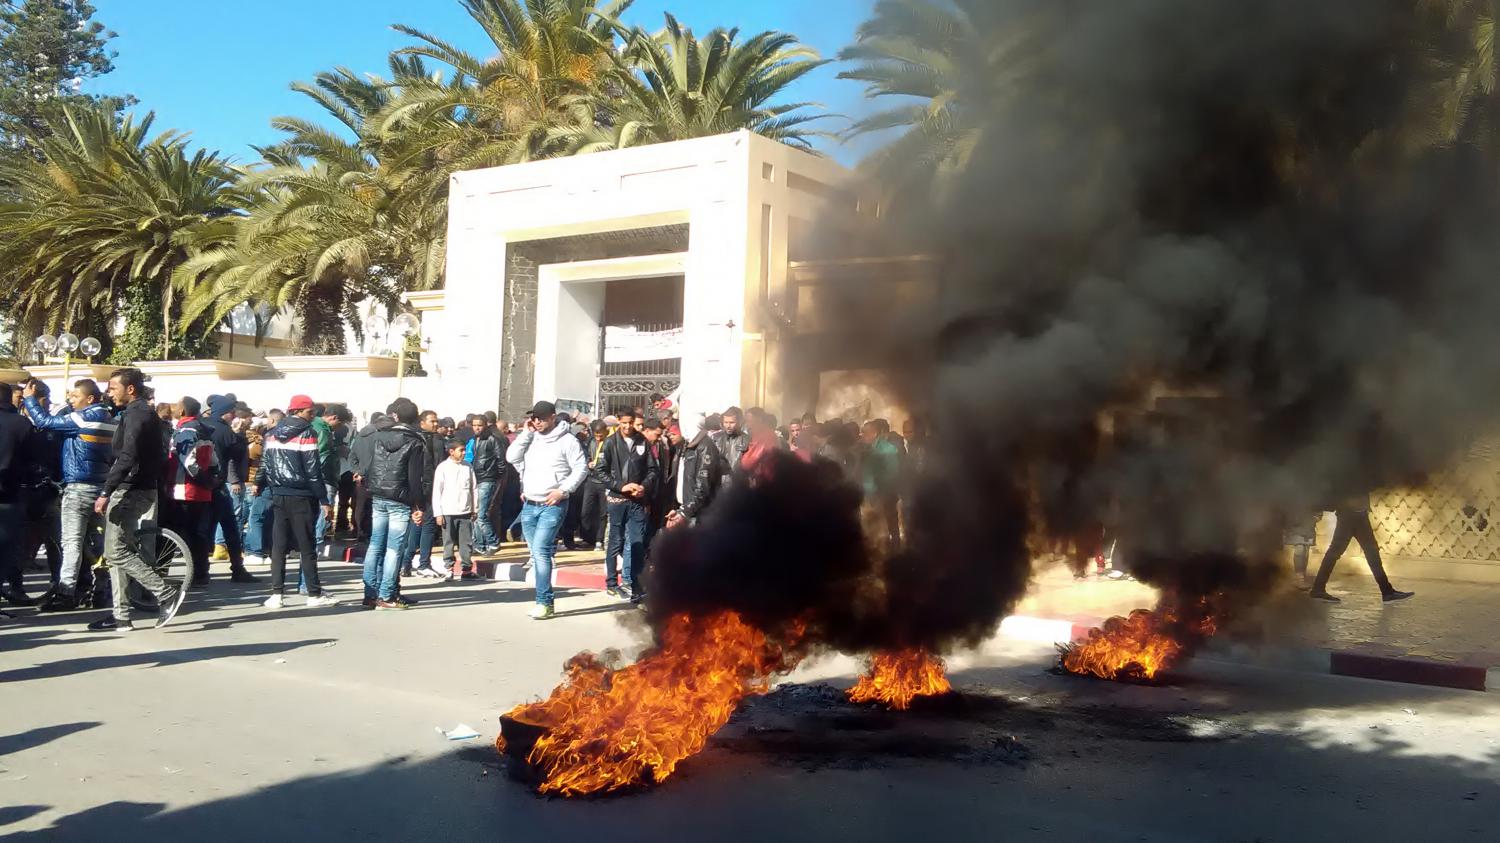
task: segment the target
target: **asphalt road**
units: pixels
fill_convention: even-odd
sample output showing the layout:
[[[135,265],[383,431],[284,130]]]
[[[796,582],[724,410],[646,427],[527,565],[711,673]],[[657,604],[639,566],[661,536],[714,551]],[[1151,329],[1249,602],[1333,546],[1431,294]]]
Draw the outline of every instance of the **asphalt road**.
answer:
[[[896,715],[849,707],[817,684],[849,685],[860,665],[849,657],[825,657],[789,678],[800,687],[751,704],[672,780],[649,792],[598,800],[539,799],[504,777],[491,744],[500,712],[551,690],[564,659],[580,649],[638,648],[633,613],[600,594],[564,594],[554,621],[527,621],[530,591],[514,585],[464,584],[409,587],[423,605],[403,613],[259,608],[262,591],[220,583],[166,630],[103,637],[81,631],[88,616],[23,616],[0,627],[0,834],[13,841],[265,840],[987,840],[1171,841],[1500,840],[1500,696],[1198,662],[1163,687],[1126,686],[1051,675],[1051,650],[997,642],[950,660],[962,705]],[[357,599],[357,571],[342,566],[329,575],[337,593]],[[450,743],[435,729],[473,725],[482,738]]]

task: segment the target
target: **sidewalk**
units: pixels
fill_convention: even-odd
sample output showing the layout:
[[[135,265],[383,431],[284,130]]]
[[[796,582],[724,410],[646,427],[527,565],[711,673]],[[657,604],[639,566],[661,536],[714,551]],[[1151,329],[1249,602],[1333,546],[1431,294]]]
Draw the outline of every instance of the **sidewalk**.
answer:
[[[1199,655],[1203,658],[1248,662],[1360,677],[1475,690],[1500,689],[1500,637],[1494,633],[1494,618],[1500,617],[1500,585],[1408,577],[1398,580],[1401,587],[1418,592],[1416,598],[1386,605],[1357,560],[1345,560],[1329,588],[1344,601],[1335,605],[1312,600],[1290,584],[1232,624]],[[1053,566],[1035,574],[1028,593],[1001,625],[1000,636],[1021,640],[1060,644],[1081,638],[1107,618],[1156,605],[1157,591],[1139,582],[1092,577],[1076,581],[1067,567]],[[554,587],[601,590],[605,587],[602,552],[558,551],[554,573]],[[532,583],[525,545],[508,543],[499,553],[478,558],[482,576],[503,581]]]
[[[1313,669],[1337,674],[1477,690],[1500,687],[1489,675],[1500,667],[1500,642],[1494,632],[1494,618],[1500,617],[1500,586],[1444,580],[1402,579],[1399,585],[1418,594],[1408,601],[1385,605],[1368,577],[1353,573],[1335,579],[1329,589],[1344,600],[1336,605],[1315,601],[1289,584],[1251,612],[1238,619],[1202,653],[1206,657]],[[1002,626],[1002,635],[1029,640],[1049,640],[1059,644],[1079,637],[1108,617],[1155,605],[1156,591],[1138,583],[1094,579],[1075,581],[1066,569],[1056,568],[1038,573],[1027,596]]]

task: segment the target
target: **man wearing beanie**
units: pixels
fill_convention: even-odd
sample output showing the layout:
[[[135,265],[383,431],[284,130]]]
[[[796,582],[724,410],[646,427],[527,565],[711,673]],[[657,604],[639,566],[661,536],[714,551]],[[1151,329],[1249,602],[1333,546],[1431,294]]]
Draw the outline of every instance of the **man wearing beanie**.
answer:
[[[243,498],[248,470],[248,443],[244,436],[234,431],[230,425],[237,403],[236,397],[233,393],[226,395],[209,395],[207,411],[199,423],[206,430],[218,456],[224,479],[214,490],[210,516],[220,532],[223,544],[227,549],[234,582],[257,582],[256,578],[245,569],[243,558],[243,536],[240,530],[239,512],[245,504]]]

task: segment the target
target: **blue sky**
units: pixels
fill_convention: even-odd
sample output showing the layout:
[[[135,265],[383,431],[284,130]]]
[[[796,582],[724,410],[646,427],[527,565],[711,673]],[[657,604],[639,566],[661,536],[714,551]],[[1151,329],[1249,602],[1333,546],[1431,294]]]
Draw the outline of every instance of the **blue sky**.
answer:
[[[402,22],[482,54],[493,51],[485,35],[454,0],[262,0],[253,4],[219,0],[95,0],[96,19],[119,34],[109,45],[118,53],[115,71],[89,85],[94,92],[131,93],[141,101],[138,109],[156,111],[156,128],[190,131],[195,143],[227,153],[244,163],[256,159],[250,144],[267,144],[278,137],[267,121],[275,115],[322,116],[310,100],[287,89],[290,82],[310,79],[316,72],[342,65],[359,72],[384,73],[387,53],[411,41],[388,27]],[[626,21],[658,29],[667,10],[700,33],[716,26],[736,26],[748,33],[771,29],[793,32],[825,57],[833,57],[852,37],[874,0],[639,0],[626,15]],[[861,85],[836,79],[836,67],[824,67],[791,92],[796,99],[824,102],[830,111],[848,115],[863,109]],[[823,140],[822,150],[847,164],[857,159],[857,151]],[[842,121],[828,119],[826,129],[842,128]]]

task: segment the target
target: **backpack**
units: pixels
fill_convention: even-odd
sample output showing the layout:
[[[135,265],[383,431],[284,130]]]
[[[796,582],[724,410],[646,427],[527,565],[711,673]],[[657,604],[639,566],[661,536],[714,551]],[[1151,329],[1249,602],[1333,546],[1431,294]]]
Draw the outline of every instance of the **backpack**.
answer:
[[[171,495],[174,500],[187,501],[203,501],[212,500],[213,491],[221,484],[221,465],[217,451],[207,431],[196,422],[191,422],[179,428],[173,435],[168,456],[168,471],[166,476],[171,479]]]

